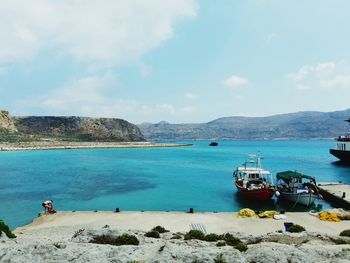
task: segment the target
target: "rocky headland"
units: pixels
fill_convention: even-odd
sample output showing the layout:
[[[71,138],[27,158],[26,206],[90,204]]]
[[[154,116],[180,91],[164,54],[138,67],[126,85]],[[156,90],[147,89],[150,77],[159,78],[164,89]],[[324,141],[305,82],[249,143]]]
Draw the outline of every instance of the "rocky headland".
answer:
[[[16,117],[12,116],[6,111],[0,111],[0,151],[25,150],[74,149],[99,148],[134,148],[157,147],[166,147],[189,146],[189,144],[177,144],[155,143],[147,142],[137,126],[121,119],[111,118],[67,117],[43,116]]]
[[[67,117],[43,116],[17,117],[13,117],[6,111],[0,111],[0,151],[23,150],[37,150],[60,149],[74,149],[97,148],[133,148],[156,147],[165,147],[188,146],[188,144],[175,144],[155,143],[147,142],[137,126],[121,119],[109,118]]]
[[[71,117],[35,116],[29,117],[14,117],[14,123],[19,133],[43,136],[43,137],[56,138],[76,139],[84,141],[106,141],[129,142],[134,142],[145,141],[143,136],[138,127],[122,119],[108,118]]]
[[[144,137],[137,126],[121,119],[111,118],[100,118],[78,117],[73,116],[69,117],[43,116],[12,117],[7,111],[0,111],[0,130],[4,138],[6,135],[14,137],[17,135],[19,140],[24,141],[31,141],[40,139],[53,140],[82,141],[127,142],[136,142],[145,141]]]

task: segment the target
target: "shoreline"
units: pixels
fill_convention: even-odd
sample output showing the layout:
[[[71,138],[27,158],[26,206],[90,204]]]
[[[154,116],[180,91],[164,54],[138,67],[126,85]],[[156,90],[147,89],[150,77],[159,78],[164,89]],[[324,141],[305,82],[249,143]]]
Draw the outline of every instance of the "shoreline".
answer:
[[[284,220],[245,218],[237,218],[237,213],[232,212],[220,213],[207,212],[190,214],[182,212],[97,212],[88,211],[84,212],[62,212],[52,215],[47,215],[36,218],[31,224],[15,229],[16,239],[2,239],[0,243],[0,261],[11,262],[116,262],[124,263],[137,262],[191,263],[196,262],[237,262],[241,263],[256,262],[264,263],[275,262],[287,263],[292,262],[350,262],[350,237],[339,237],[339,232],[350,228],[349,222],[324,222],[306,213],[286,213],[287,221],[302,224],[307,230],[300,233],[285,232],[283,225]],[[203,226],[208,232],[203,234],[215,233],[219,235],[207,235],[203,238],[186,238],[190,229],[202,230]],[[158,224],[171,232],[159,232],[157,237],[148,232]]]
[[[137,211],[124,211],[116,213],[112,211],[78,211],[74,212],[70,211],[61,211],[57,213],[49,215],[42,215],[36,218],[29,224],[19,227],[14,230],[15,233],[35,232],[39,229],[64,228],[72,229],[85,228],[100,228],[106,225],[120,229],[126,230],[133,229],[131,230],[147,231],[155,226],[160,225],[168,229],[172,232],[186,232],[190,230],[191,224],[200,224],[204,226],[208,233],[214,233],[221,234],[225,232],[237,232],[254,235],[260,235],[278,231],[284,229],[284,222],[292,222],[304,226],[307,231],[325,234],[338,234],[342,231],[350,228],[350,221],[332,222],[322,221],[317,217],[305,212],[286,212],[286,220],[279,220],[264,218],[237,218],[238,212],[196,212],[192,214],[184,212],[172,212],[150,211],[141,212]]]
[[[0,151],[20,151],[43,150],[53,150],[76,149],[92,149],[115,148],[151,148],[174,147],[180,147],[191,146],[194,144],[187,144],[165,143],[141,142],[66,142],[58,141],[52,142],[39,141],[35,142],[31,142],[9,143],[0,143]]]

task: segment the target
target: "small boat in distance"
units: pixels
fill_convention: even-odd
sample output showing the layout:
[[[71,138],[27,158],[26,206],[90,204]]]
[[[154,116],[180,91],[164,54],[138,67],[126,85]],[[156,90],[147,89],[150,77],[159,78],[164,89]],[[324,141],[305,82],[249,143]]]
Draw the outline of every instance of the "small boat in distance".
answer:
[[[315,199],[319,198],[316,182],[314,177],[302,174],[295,171],[286,171],[277,173],[277,185],[276,196],[280,199],[292,202],[295,204],[299,204],[309,206],[313,203]]]
[[[275,187],[271,173],[269,171],[262,168],[262,157],[258,155],[249,155],[249,160],[244,163],[242,167],[237,167],[233,173],[234,183],[238,190],[238,193],[242,195],[246,199],[250,201],[261,202],[265,202],[271,199],[275,192]]]
[[[350,127],[349,125],[349,129],[345,135],[346,136],[340,136],[334,140],[336,140],[336,148],[334,149],[330,149],[330,153],[340,160],[342,162],[348,164],[350,164]],[[345,121],[350,123],[350,118],[346,120]]]
[[[218,146],[218,142],[212,142],[208,145],[211,146]]]

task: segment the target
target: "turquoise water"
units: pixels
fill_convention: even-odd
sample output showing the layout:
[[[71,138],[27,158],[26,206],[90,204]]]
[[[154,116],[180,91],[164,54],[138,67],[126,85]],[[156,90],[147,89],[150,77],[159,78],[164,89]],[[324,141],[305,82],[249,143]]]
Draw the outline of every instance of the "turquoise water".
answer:
[[[350,182],[350,168],[338,165],[327,150],[334,145],[332,141],[222,141],[218,147],[208,147],[208,141],[194,142],[194,147],[134,149],[100,149],[5,152],[0,152],[0,218],[4,219],[11,227],[19,226],[30,222],[41,210],[42,200],[53,199],[56,210],[113,210],[118,207],[122,210],[175,210],[186,211],[191,207],[199,211],[236,211],[248,205],[237,197],[231,175],[234,168],[244,162],[248,154],[260,151],[264,157],[264,167],[274,173],[285,170],[301,170],[305,173],[317,177],[318,181],[337,181]],[[274,207],[273,201],[265,207]]]

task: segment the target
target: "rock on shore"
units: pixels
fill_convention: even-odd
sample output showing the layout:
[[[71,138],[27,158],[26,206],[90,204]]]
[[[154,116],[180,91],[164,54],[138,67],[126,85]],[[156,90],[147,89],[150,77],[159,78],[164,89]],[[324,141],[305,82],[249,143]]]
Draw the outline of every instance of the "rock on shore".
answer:
[[[114,246],[112,245],[88,243],[92,238],[99,235],[106,235],[117,236],[126,232],[106,227],[98,229],[77,229],[73,232],[71,228],[60,227],[60,229],[52,228],[37,229],[36,233],[28,234],[17,233],[17,239],[7,239],[0,241],[0,262],[131,262],[237,262],[246,263],[259,262],[264,263],[279,262],[283,263],[296,262],[350,262],[350,245],[336,245],[336,241],[339,237],[304,232],[299,234],[273,233],[266,235],[258,236],[236,233],[231,233],[248,245],[248,250],[242,252],[228,245],[220,247],[216,246],[217,242],[209,242],[197,240],[184,240],[184,233],[176,233],[181,239],[172,239],[175,234],[170,232],[162,234],[160,239],[145,237],[143,231],[132,230],[125,231],[129,234],[135,235],[141,243],[137,246],[133,245]],[[60,235],[48,237],[47,231],[59,231]],[[70,234],[63,236],[65,232]],[[219,259],[223,261],[214,261]]]

